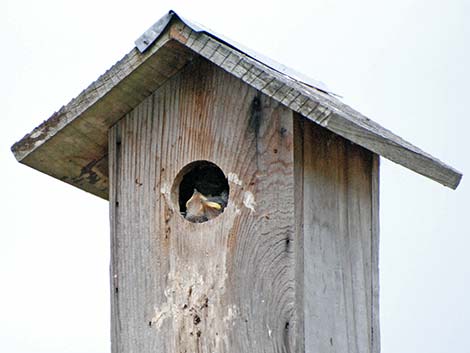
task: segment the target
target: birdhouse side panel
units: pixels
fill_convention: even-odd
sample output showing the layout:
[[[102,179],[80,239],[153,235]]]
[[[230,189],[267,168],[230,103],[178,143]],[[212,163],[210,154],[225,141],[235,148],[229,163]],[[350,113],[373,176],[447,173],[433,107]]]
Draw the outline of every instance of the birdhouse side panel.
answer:
[[[298,204],[296,217],[303,250],[302,264],[298,266],[299,276],[298,284],[303,283],[304,322],[305,338],[305,352],[379,352],[378,291],[378,158],[375,154],[332,133],[320,126],[298,116],[296,120],[296,192]]]
[[[199,58],[169,80],[112,128],[109,135],[110,199],[112,254],[111,272],[112,288],[112,352],[263,352],[296,351],[300,340],[296,310],[295,276],[297,251],[295,245],[293,112],[203,59]],[[197,161],[208,161],[218,166],[224,173],[229,185],[228,201],[223,213],[203,223],[191,223],[182,213],[178,184],[183,170]]]

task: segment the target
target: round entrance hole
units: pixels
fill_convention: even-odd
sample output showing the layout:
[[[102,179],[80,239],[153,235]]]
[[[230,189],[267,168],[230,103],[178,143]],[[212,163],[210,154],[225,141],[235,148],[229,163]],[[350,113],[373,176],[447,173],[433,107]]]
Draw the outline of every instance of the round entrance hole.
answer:
[[[229,192],[229,185],[226,177],[221,169],[214,163],[207,161],[195,161],[185,166],[177,175],[173,184],[172,192],[173,200],[178,204],[181,215],[187,220],[194,223],[201,223],[212,219],[220,215],[224,210],[227,205]]]

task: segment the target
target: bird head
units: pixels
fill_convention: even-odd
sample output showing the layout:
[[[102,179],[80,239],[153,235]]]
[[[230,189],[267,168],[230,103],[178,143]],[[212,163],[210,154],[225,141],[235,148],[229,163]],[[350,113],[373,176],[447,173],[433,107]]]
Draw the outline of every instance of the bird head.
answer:
[[[192,197],[186,202],[186,213],[185,218],[190,221],[200,223],[214,218],[222,212],[223,208],[221,204],[207,197],[201,193],[195,188]]]

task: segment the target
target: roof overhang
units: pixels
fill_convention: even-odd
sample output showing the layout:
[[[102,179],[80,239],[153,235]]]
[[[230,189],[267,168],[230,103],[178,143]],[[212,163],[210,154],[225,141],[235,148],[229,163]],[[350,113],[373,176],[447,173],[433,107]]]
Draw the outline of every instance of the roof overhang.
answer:
[[[154,25],[135,42],[137,46],[75,98],[12,147],[15,157],[22,163],[105,199],[108,199],[108,174],[107,163],[108,129],[180,70],[196,56],[200,55],[270,97],[327,129],[373,152],[453,189],[457,187],[462,177],[461,173],[411,144],[344,104],[322,83],[305,77],[256,53],[250,51],[198,25],[183,19],[171,11]]]

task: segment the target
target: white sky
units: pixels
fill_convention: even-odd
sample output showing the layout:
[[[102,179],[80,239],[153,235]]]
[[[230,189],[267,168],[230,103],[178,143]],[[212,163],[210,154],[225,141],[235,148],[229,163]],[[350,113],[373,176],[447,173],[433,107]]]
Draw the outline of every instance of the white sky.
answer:
[[[470,325],[470,232],[468,227],[470,190],[466,177],[470,171],[470,146],[468,114],[470,71],[470,2],[465,0],[325,1],[241,1],[226,3],[219,1],[98,1],[83,0],[79,2],[3,0],[0,4],[0,99],[2,110],[0,117],[0,162],[0,351],[9,353],[46,352],[50,353],[109,352],[109,293],[108,286],[109,234],[107,202],[90,195],[17,163],[8,149],[11,145],[69,101],[132,48],[134,40],[171,8],[241,43],[326,83],[356,109],[464,173],[464,179],[456,192],[383,159],[381,174],[381,238],[380,263],[382,353],[413,353],[470,352],[468,334]]]

